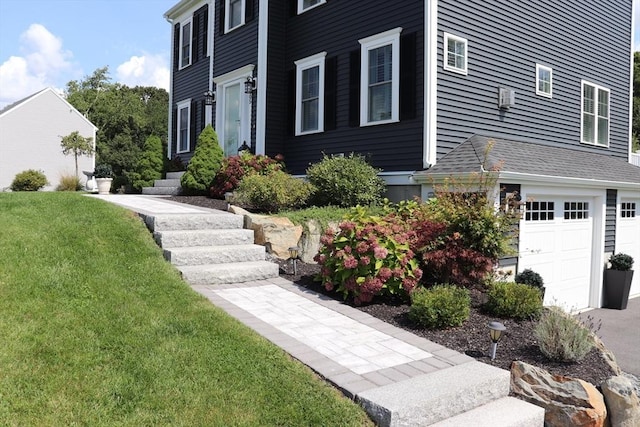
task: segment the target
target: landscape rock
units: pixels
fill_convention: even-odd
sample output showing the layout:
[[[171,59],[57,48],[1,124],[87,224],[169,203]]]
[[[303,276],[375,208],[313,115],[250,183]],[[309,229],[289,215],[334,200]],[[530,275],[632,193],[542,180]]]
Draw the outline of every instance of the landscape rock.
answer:
[[[601,386],[609,415],[609,419],[611,427],[633,427],[640,426],[640,401],[635,392],[633,383],[627,378],[623,376],[615,376],[606,380]]]
[[[288,249],[293,246],[297,246],[302,234],[302,226],[294,225],[288,218],[273,216],[253,214],[243,210],[234,206],[232,212],[244,215],[244,226],[245,228],[254,230],[255,243],[261,245],[266,246],[271,254],[282,259],[289,259],[289,254]]]
[[[551,374],[547,371],[517,360],[512,364],[511,373],[511,391],[529,402],[545,408],[545,427],[563,427],[567,426],[586,427],[604,427],[607,415],[607,411],[602,394],[597,390],[595,386],[585,381]]]
[[[300,242],[301,254],[301,260],[306,263],[312,264],[316,264],[314,257],[319,252],[320,246],[320,239],[324,231],[318,221],[314,220],[310,220],[305,225],[305,231],[304,231]],[[330,222],[328,226],[337,229],[338,224]]]

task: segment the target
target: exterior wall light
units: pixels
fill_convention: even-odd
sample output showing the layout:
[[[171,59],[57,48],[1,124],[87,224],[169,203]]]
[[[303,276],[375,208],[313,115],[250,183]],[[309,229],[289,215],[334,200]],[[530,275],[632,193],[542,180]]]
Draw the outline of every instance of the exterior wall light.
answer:
[[[204,101],[205,105],[209,106],[213,105],[213,103],[215,100],[215,92],[210,91],[212,90],[207,90],[209,91],[204,92]]]
[[[244,84],[244,93],[247,94],[252,94],[252,93],[256,88],[256,80],[253,76],[248,76],[245,81]]]
[[[506,328],[502,323],[495,321],[491,321],[493,322],[489,322],[488,327],[490,330],[490,337],[492,341],[490,350],[490,354],[491,360],[494,360],[495,358],[497,347],[498,342],[501,338]]]
[[[297,277],[297,261],[299,254],[299,247],[295,246],[293,247],[289,247],[288,252],[289,250],[289,255],[293,265],[293,275]]]

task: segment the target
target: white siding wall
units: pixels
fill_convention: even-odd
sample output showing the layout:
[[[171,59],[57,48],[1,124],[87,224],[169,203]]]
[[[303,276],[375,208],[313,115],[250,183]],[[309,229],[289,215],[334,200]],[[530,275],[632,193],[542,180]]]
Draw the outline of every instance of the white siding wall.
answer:
[[[77,131],[83,136],[95,138],[95,128],[67,103],[50,90],[46,90],[15,107],[0,117],[0,190],[10,186],[16,174],[28,169],[43,170],[50,184],[44,190],[54,190],[63,174],[72,175],[76,172],[73,155],[63,156],[61,145],[61,137]],[[82,170],[92,171],[94,167],[94,157],[78,157],[79,174],[83,184],[86,180]]]

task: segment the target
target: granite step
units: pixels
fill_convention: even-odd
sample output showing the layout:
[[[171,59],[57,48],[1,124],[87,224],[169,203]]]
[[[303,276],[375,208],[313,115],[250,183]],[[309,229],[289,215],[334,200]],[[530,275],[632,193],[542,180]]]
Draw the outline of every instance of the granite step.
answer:
[[[164,257],[175,266],[189,266],[212,264],[217,264],[232,263],[254,261],[264,261],[266,252],[264,246],[252,244],[246,245],[218,246],[201,246],[165,249]]]
[[[246,229],[222,229],[214,230],[179,230],[157,231],[153,233],[155,240],[161,248],[166,249],[182,247],[199,246],[217,246],[254,244],[254,231]]]
[[[145,217],[145,222],[148,228],[152,231],[191,230],[222,229],[239,229],[243,228],[243,217],[226,212],[220,211],[216,211],[211,213],[193,214],[163,214]]]
[[[544,425],[545,409],[543,408],[512,397],[506,397],[486,404],[445,420],[432,424],[432,427],[458,427],[463,426],[486,427],[541,427]]]
[[[214,285],[249,282],[259,280],[264,280],[278,277],[279,273],[279,266],[275,263],[267,261],[253,261],[249,262],[243,262],[219,264],[212,264],[192,266],[176,266],[181,271],[183,279],[192,285]]]
[[[179,195],[182,190],[180,186],[175,187],[142,187],[142,195]]]

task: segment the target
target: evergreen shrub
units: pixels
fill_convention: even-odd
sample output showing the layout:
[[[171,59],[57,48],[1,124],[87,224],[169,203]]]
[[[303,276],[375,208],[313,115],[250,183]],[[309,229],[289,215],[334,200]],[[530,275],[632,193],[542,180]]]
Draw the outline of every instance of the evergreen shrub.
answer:
[[[153,186],[154,181],[162,178],[163,162],[163,150],[161,138],[152,134],[145,141],[142,153],[136,165],[135,171],[128,174],[129,181],[134,189],[139,191],[144,187],[148,187]]]
[[[275,171],[268,175],[250,174],[242,179],[239,186],[234,193],[233,199],[233,203],[246,208],[264,212],[275,213],[287,209],[298,209],[304,207],[313,191],[312,185],[302,179],[298,179],[282,171]]]
[[[378,176],[379,170],[368,164],[363,156],[352,153],[347,156],[324,156],[321,161],[310,166],[307,170],[307,177],[316,189],[313,199],[313,203],[319,206],[333,205],[343,207],[353,207],[359,205],[366,206],[379,204],[386,188],[384,180]]]
[[[460,326],[468,319],[470,312],[470,308],[471,300],[467,289],[451,285],[437,285],[430,288],[421,288],[414,291],[411,295],[411,304],[408,315],[411,320],[420,326],[433,329]]]
[[[218,142],[218,137],[211,125],[207,125],[200,133],[194,154],[188,164],[186,172],[181,176],[181,186],[186,193],[196,194],[200,194],[204,195],[210,187],[215,176],[221,168],[224,156],[223,151]]]
[[[537,318],[540,314],[543,308],[541,292],[539,288],[519,283],[503,281],[497,281],[490,284],[489,289],[487,294],[488,298],[485,308],[488,312],[499,317],[508,318],[519,320]]]
[[[16,174],[10,188],[13,191],[38,191],[49,183],[43,171],[39,170],[30,169]]]

